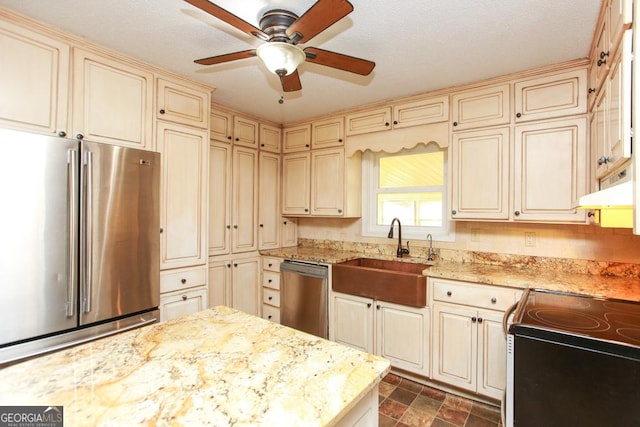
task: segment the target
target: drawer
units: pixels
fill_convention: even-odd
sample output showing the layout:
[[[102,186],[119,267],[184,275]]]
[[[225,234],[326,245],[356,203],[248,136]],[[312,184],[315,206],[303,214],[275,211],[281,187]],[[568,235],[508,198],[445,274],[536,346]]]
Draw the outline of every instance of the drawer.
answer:
[[[513,289],[493,286],[443,280],[433,280],[433,299],[437,301],[466,305],[482,308],[504,311],[516,301],[516,296],[517,290]]]
[[[206,268],[199,268],[195,269],[186,269],[177,271],[165,272],[161,272],[160,277],[160,293],[162,293],[184,289],[199,286],[206,285],[206,276],[207,272]]]
[[[280,323],[280,313],[279,308],[264,304],[262,310],[262,318],[272,321],[276,323]]]
[[[268,271],[264,271],[263,274],[263,279],[262,283],[263,287],[279,290],[280,288],[280,274],[278,273]]]
[[[275,290],[269,289],[263,289],[263,303],[278,307],[280,306],[280,292]]]
[[[278,272],[280,271],[280,263],[284,260],[280,258],[262,256],[262,266],[263,270]]]

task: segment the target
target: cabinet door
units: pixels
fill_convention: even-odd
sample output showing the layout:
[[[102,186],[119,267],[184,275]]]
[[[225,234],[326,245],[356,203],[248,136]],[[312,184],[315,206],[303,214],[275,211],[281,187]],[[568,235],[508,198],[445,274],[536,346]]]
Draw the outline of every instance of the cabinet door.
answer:
[[[418,309],[384,302],[376,302],[376,354],[390,360],[393,366],[428,377],[430,367],[429,358],[430,350],[429,346],[430,316],[429,308]]]
[[[259,211],[258,215],[259,219],[258,238],[260,250],[278,248],[280,244],[280,155],[261,152],[259,162]]]
[[[157,98],[156,107],[156,118],[170,121],[192,126],[204,128],[208,128],[209,112],[209,93],[201,89],[194,88],[181,83],[158,77],[156,94]]]
[[[433,344],[433,360],[432,377],[437,380],[472,391],[476,392],[477,364],[477,322],[472,321],[476,316],[476,310],[457,306],[434,303],[433,308],[434,335]]]
[[[498,399],[502,399],[506,384],[506,339],[502,327],[502,317],[503,313],[499,312],[483,311],[478,312],[478,375],[477,392],[484,395]]]
[[[391,130],[391,121],[392,117],[391,112],[391,107],[384,107],[378,109],[352,114],[346,116],[346,128],[345,132],[347,136],[369,133],[387,130]]]
[[[310,200],[310,152],[303,152],[284,155],[282,166],[283,171],[282,190],[283,205],[282,212],[285,215],[308,215],[310,210],[309,206]]]
[[[0,70],[0,122],[2,126],[33,130],[46,133],[68,132],[68,104],[70,48],[67,44],[5,21],[0,21],[0,52],[2,52],[2,63]]]
[[[556,121],[543,122],[527,125],[517,126],[515,130],[515,140],[514,155],[515,159],[514,174],[514,221],[549,221],[586,222],[586,211],[575,209],[579,197],[587,193],[588,169],[587,127],[586,118],[579,118]]]
[[[599,179],[605,176],[609,169],[608,163],[610,154],[609,135],[608,129],[609,123],[608,114],[609,90],[606,82],[600,92],[594,106],[594,112],[592,116],[591,133],[592,139],[591,143],[595,148],[594,150],[595,156],[592,160],[591,166],[595,169],[595,178]]]
[[[331,340],[368,353],[374,353],[373,334],[374,312],[372,299],[337,293],[333,293],[332,298],[333,328],[330,327]]]
[[[161,269],[165,269],[205,264],[207,252],[206,244],[207,180],[207,158],[208,136],[207,131],[163,122],[157,122],[157,141],[158,149],[162,154],[161,209]]]
[[[283,153],[286,153],[302,151],[307,151],[310,149],[311,141],[311,125],[305,125],[287,128],[283,129]]]
[[[604,82],[609,69],[609,55],[611,54],[609,40],[609,9],[606,7],[605,16],[600,26],[596,31],[594,38],[595,41],[593,51],[591,54],[592,60],[592,68],[595,74],[595,87],[598,91]]]
[[[451,197],[452,219],[490,219],[505,220],[509,218],[509,128],[497,128],[499,129],[484,130],[460,133],[454,133],[451,147],[452,153],[452,182]]]
[[[74,67],[73,82],[73,135],[81,134],[88,140],[144,149],[152,149],[152,128],[153,116],[152,111],[154,86],[152,74],[124,63],[79,49],[74,49],[73,58]]]
[[[449,120],[449,96],[440,96],[442,97],[431,98],[404,103],[393,106],[393,128],[401,128],[440,122]]]
[[[233,170],[232,235],[231,240],[233,253],[253,251],[258,249],[257,233],[258,217],[258,150],[237,146],[233,146]]]
[[[281,227],[281,247],[288,247],[297,246],[297,218],[283,217],[281,219],[282,224]]]
[[[344,204],[345,173],[344,162],[344,149],[327,149],[323,150],[313,150],[311,153],[311,214],[325,216],[342,216]]]
[[[231,305],[231,262],[229,258],[223,257],[214,257],[209,259],[208,278],[208,303],[209,307],[220,305]]]
[[[209,213],[208,236],[208,255],[218,255],[230,253],[231,202],[232,181],[231,164],[232,152],[230,144],[215,142],[211,142],[209,148]]]
[[[312,136],[311,149],[344,146],[344,117],[339,117],[316,122],[312,123]]]
[[[260,149],[263,150],[275,153],[280,153],[281,145],[281,136],[282,132],[280,128],[270,126],[263,124],[259,124],[259,132]]]
[[[632,0],[611,0],[609,8],[610,28],[610,43],[612,50],[619,42],[623,36],[624,31],[631,27],[633,10],[632,4]]]
[[[160,321],[164,322],[170,320],[186,315],[195,313],[204,309],[207,305],[207,290],[205,286],[200,288],[193,288],[186,291],[162,295],[160,299]]]
[[[624,35],[620,51],[612,66],[610,76],[608,104],[608,138],[610,150],[608,162],[608,170],[614,170],[631,157],[631,105],[632,83],[631,79],[632,65],[632,54],[631,50],[632,30],[627,30]]]
[[[260,296],[260,256],[254,256],[246,258],[234,258],[232,261],[232,279],[231,302],[232,307],[255,316],[260,316],[260,307],[261,303]]]
[[[462,92],[452,95],[452,112],[453,130],[459,130],[497,125],[506,124],[510,123],[510,87],[508,83],[503,85]]]
[[[547,119],[566,115],[585,114],[587,105],[587,70],[577,70],[568,72],[521,81],[515,83],[515,123],[533,120]]]
[[[240,116],[234,116],[233,121],[233,140],[235,144],[254,148],[258,148],[259,127],[257,122]]]
[[[232,136],[233,130],[233,116],[230,114],[223,111],[212,109],[210,115],[210,136],[213,140],[222,142],[231,143],[233,138]]]

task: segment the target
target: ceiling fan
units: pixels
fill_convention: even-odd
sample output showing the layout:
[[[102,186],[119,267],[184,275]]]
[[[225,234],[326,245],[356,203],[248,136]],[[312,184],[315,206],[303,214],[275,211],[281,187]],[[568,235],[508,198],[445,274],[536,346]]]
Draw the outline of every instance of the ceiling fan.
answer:
[[[300,17],[288,10],[276,9],[265,12],[259,21],[260,29],[207,0],[184,0],[190,4],[248,34],[267,42],[257,48],[199,59],[193,62],[203,65],[211,65],[258,56],[270,71],[279,76],[284,92],[300,91],[302,87],[297,69],[299,65],[306,61],[361,75],[369,75],[375,66],[374,62],[359,58],[313,47],[299,48],[298,43],[307,42],[321,32],[353,11],[353,5],[347,0],[319,0]]]

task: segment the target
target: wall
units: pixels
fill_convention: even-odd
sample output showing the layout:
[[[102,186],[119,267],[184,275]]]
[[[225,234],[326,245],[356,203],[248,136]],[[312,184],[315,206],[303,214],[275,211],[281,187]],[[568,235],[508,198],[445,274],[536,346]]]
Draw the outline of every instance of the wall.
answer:
[[[633,235],[631,229],[606,229],[590,225],[496,223],[483,222],[455,222],[456,237],[455,242],[434,242],[434,247],[442,250],[443,257],[454,258],[456,253],[467,251],[582,260],[640,264],[640,236]],[[382,253],[394,254],[397,242],[386,238],[370,238],[360,236],[361,224],[360,219],[308,218],[299,218],[298,239],[326,240],[379,245],[385,245],[381,249]],[[416,254],[424,251],[427,241],[411,241],[412,253]],[[525,246],[525,233],[534,233],[535,246]]]

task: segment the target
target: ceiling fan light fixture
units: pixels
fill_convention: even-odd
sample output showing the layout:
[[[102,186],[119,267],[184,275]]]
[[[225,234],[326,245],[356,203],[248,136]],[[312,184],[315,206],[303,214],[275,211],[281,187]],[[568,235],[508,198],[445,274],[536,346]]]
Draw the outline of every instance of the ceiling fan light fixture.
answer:
[[[262,60],[269,71],[281,77],[288,75],[294,72],[300,64],[304,62],[306,57],[304,52],[300,47],[284,42],[269,42],[258,47],[256,51],[257,56]]]

